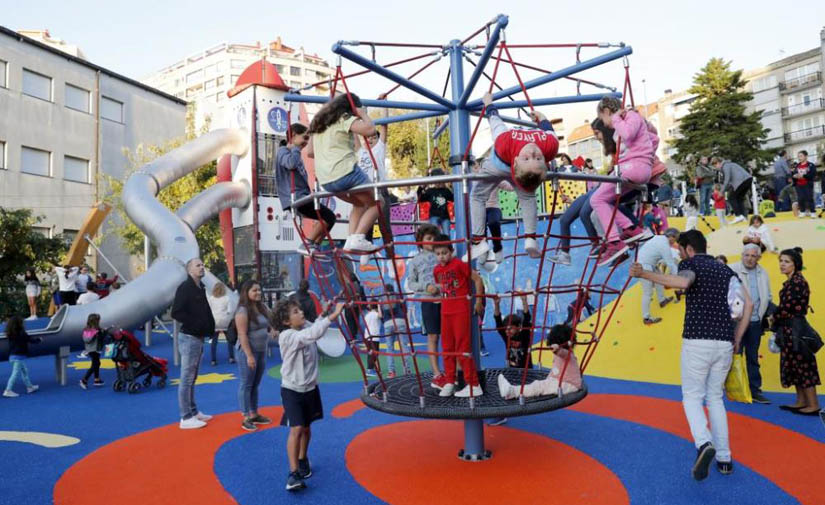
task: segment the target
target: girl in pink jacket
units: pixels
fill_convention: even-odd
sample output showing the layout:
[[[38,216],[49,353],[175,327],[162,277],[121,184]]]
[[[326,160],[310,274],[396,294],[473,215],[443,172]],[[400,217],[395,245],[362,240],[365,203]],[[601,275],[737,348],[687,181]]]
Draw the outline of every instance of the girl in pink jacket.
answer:
[[[605,125],[615,129],[614,138],[621,142],[618,163],[618,174],[623,180],[637,184],[649,183],[658,137],[650,128],[646,120],[636,110],[623,110],[619,99],[611,97],[603,97],[597,107],[598,115]],[[642,228],[635,225],[619,211],[613,218],[616,196],[614,184],[602,184],[591,197],[591,205],[606,231],[599,262],[599,266],[608,265],[628,250],[627,245],[648,236]],[[614,223],[608,229],[612,218]]]

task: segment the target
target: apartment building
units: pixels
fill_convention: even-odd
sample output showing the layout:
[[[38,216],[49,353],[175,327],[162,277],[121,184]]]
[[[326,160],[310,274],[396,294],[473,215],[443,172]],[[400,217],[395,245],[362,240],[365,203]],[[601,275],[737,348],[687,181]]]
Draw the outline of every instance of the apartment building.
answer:
[[[76,55],[83,53],[74,46],[56,42],[49,35],[50,45],[0,26],[0,126],[0,206],[7,208],[28,208],[45,218],[37,230],[48,236],[63,234],[71,238],[80,228],[91,206],[102,196],[98,175],[103,173],[121,179],[129,166],[123,148],[134,150],[140,143],[159,144],[184,134],[186,102],[94,64]],[[102,242],[101,250],[125,275],[133,270],[132,261],[116,237],[110,236]],[[111,215],[103,227],[104,235],[117,217]],[[92,254],[90,260],[94,267],[98,259]],[[98,262],[101,269],[111,272],[110,268]]]
[[[286,85],[296,89],[331,79],[335,70],[322,58],[303,49],[286,46],[279,36],[275,41],[264,44],[257,42],[251,45],[225,42],[198,52],[159,70],[141,80],[147,85],[161,90],[180,99],[195,103],[196,109],[195,121],[197,127],[202,126],[208,116],[215,125],[224,124],[223,118],[227,99],[227,91],[233,88],[242,72],[254,62],[264,59],[273,64]],[[329,93],[329,85],[323,84],[302,93],[325,95]]]

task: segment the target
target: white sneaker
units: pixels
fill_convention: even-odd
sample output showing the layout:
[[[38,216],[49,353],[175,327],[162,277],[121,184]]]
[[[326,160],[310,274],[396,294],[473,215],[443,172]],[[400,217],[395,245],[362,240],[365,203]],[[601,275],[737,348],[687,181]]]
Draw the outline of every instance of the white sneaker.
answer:
[[[548,256],[548,260],[554,263],[569,266],[572,264],[570,254],[564,251],[560,251],[559,253],[552,255]]]
[[[489,273],[494,273],[497,269],[499,264],[496,260],[496,255],[491,249],[483,259],[479,261],[484,270]]]
[[[453,396],[455,388],[455,387],[453,383],[446,383],[448,384],[444,385],[439,393],[440,398],[441,397],[448,397]]]
[[[372,256],[371,254],[362,254],[359,259],[359,262],[361,266],[367,266],[369,263]]]
[[[310,257],[314,254],[316,250],[316,246],[312,243],[307,243],[309,244],[305,246],[303,243],[297,247],[296,252],[304,256]]]
[[[817,218],[816,213],[812,212],[811,214],[810,212],[810,218],[814,219]]]
[[[378,247],[366,240],[364,234],[356,234],[352,235],[352,241],[348,250],[363,252],[370,252],[375,251]]]
[[[501,264],[504,258],[503,249],[496,252],[495,253],[495,261],[499,264]]]
[[[483,391],[480,385],[471,386],[468,384],[462,389],[454,393],[456,397],[470,397],[472,392],[472,397],[478,397],[483,395]]]
[[[192,417],[185,420],[181,420],[179,425],[180,429],[197,429],[206,426],[205,422],[200,420],[196,417]]]
[[[529,237],[525,239],[525,251],[528,253],[529,257],[536,259],[541,257],[541,252],[539,248],[538,244],[535,238]]]
[[[31,394],[39,390],[39,385],[33,385],[29,387],[27,387],[27,393]]]
[[[729,224],[737,224],[737,223],[745,221],[746,219],[744,216],[738,215],[732,221],[731,220]]]
[[[25,320],[29,321],[38,319],[37,318],[37,316],[35,315],[31,316],[30,316],[25,319]]]
[[[486,254],[490,249],[486,239],[484,239],[477,243],[472,243],[470,252],[473,259],[477,259],[481,257]],[[462,261],[468,262],[468,255],[465,253],[462,258]]]
[[[210,420],[214,417],[211,415],[205,414],[199,411],[194,417],[201,421],[205,422]]]
[[[499,374],[497,380],[500,394],[503,399],[511,399],[510,392],[512,387],[503,374]]]
[[[349,236],[348,236],[344,243],[342,247],[344,250],[348,251],[352,249],[353,240],[355,235],[351,235]]]
[[[3,394],[3,397],[13,398],[18,396],[20,395],[11,390],[5,390]]]

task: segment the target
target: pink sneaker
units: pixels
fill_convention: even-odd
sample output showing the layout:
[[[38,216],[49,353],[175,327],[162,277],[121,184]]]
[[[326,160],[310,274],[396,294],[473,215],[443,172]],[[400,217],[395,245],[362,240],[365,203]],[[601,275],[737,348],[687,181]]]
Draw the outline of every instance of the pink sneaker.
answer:
[[[620,257],[628,251],[628,247],[622,240],[618,240],[609,243],[604,246],[598,264],[599,267],[611,264],[612,262]]]
[[[649,230],[642,228],[638,226],[633,226],[622,231],[620,235],[621,240],[628,244],[635,242],[639,240],[646,240],[652,237],[652,235]]]

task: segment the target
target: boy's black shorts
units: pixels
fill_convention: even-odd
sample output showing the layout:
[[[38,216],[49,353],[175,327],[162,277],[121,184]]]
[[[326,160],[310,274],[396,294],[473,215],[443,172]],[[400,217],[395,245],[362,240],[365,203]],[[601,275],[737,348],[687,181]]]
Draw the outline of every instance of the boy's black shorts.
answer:
[[[280,425],[290,427],[301,426],[308,427],[313,422],[323,418],[323,411],[319,387],[317,386],[312,390],[304,393],[298,392],[282,387],[281,392],[282,403],[284,410]]]

